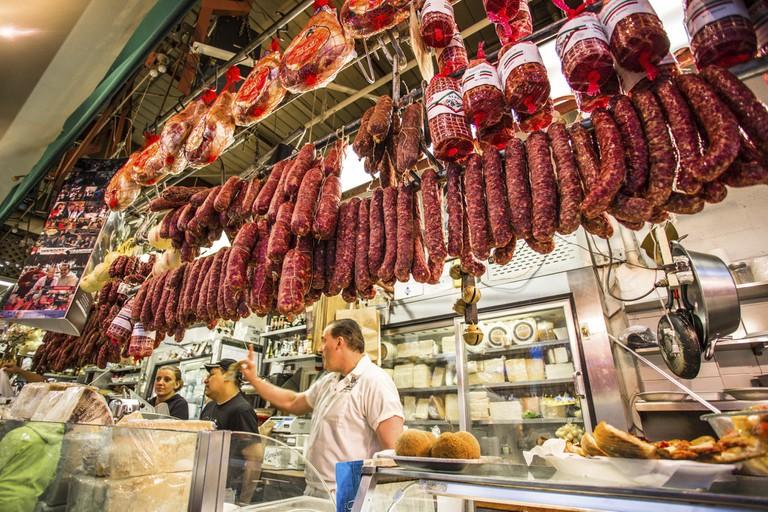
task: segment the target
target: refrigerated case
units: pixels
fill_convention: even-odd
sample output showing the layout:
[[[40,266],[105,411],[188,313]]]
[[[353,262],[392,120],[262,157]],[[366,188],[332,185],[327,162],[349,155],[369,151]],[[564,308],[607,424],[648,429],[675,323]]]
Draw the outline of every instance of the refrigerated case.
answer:
[[[146,397],[148,399],[154,395],[154,383],[157,373],[161,368],[171,366],[178,366],[182,375],[183,385],[178,393],[188,402],[190,418],[198,418],[204,403],[204,381],[207,374],[204,365],[211,361],[211,356],[203,356],[186,359],[178,360],[172,360],[156,363],[153,369],[147,390]]]
[[[522,461],[521,452],[534,446],[541,436],[554,437],[560,427],[563,437],[570,430],[591,429],[591,407],[586,392],[586,376],[582,369],[582,351],[571,304],[566,298],[527,306],[480,313],[479,326],[484,335],[481,344],[474,346],[466,345],[462,338],[465,323],[457,318],[391,328],[382,330],[382,366],[390,372],[399,390],[408,426],[422,429],[469,430],[479,439],[483,455],[499,456],[511,461]]]

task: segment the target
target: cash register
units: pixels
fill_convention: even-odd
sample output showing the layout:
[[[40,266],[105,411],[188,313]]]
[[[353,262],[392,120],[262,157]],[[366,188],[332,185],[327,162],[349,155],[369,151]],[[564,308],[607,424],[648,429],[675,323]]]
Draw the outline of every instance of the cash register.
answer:
[[[271,469],[283,469],[302,470],[304,466],[304,458],[310,431],[311,419],[291,416],[274,416],[269,419],[274,425],[270,436],[277,442],[266,444],[264,455],[264,467]]]

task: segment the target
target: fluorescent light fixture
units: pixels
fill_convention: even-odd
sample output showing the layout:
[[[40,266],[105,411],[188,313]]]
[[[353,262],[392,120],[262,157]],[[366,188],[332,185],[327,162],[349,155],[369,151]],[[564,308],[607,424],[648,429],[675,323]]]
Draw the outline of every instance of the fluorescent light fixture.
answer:
[[[3,279],[0,279],[0,286],[9,287],[13,286],[17,283]]]
[[[18,37],[26,36],[34,34],[39,31],[35,29],[24,29],[15,27],[12,25],[5,25],[0,27],[0,37],[10,40],[14,39]]]

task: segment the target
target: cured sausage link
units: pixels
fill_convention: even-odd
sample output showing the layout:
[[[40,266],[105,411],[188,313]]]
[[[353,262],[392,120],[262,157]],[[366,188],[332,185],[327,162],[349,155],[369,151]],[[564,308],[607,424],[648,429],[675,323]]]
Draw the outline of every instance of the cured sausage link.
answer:
[[[636,195],[642,193],[648,180],[649,162],[648,147],[642,129],[642,124],[628,96],[620,95],[616,98],[613,108],[613,116],[619,129],[626,156],[627,168],[623,191],[629,195]]]
[[[413,257],[413,244],[414,230],[413,207],[413,200],[414,192],[411,186],[402,184],[398,187],[397,204],[397,255],[394,272],[396,279],[401,282],[406,282],[409,280]]]
[[[488,220],[491,233],[491,237],[494,247],[502,247],[508,244],[513,236],[511,224],[511,213],[505,188],[501,156],[493,146],[485,144],[483,148],[482,162]]]
[[[680,166],[677,176],[676,187],[678,191],[686,194],[695,195],[701,190],[701,183],[695,177],[694,167],[701,156],[701,145],[693,114],[677,86],[672,81],[663,81],[656,87],[656,95],[663,109],[672,134],[679,158]]]
[[[448,244],[447,251],[450,256],[454,257],[458,257],[462,254],[463,240],[463,223],[464,217],[463,204],[464,202],[462,188],[462,169],[458,164],[450,163],[447,166],[447,175],[446,194],[448,221]]]
[[[542,242],[551,239],[556,231],[558,202],[556,178],[553,170],[548,137],[544,132],[538,131],[529,135],[526,141],[526,150],[528,157],[528,167],[530,171],[530,175],[532,202],[532,233],[535,240]]]
[[[532,203],[524,142],[513,136],[507,143],[505,153],[505,167],[506,189],[511,210],[511,217],[513,229],[517,238],[527,239],[532,237],[532,228],[531,213]],[[449,195],[449,208],[451,203]]]
[[[696,179],[706,182],[712,181],[725,172],[737,157],[739,149],[739,128],[737,119],[724,103],[719,98],[710,85],[702,78],[696,75],[680,75],[675,79],[678,86],[692,108],[699,122],[703,126],[709,146],[695,165],[691,167],[691,171]]]
[[[640,116],[649,150],[650,168],[647,192],[644,196],[656,206],[662,206],[671,195],[677,165],[676,156],[662,110],[652,91],[648,90],[638,90],[632,94],[632,100]]]
[[[557,232],[564,235],[572,233],[580,226],[580,205],[583,199],[583,194],[574,153],[570,145],[569,136],[563,123],[554,123],[547,129],[553,156],[556,166],[560,201],[559,206],[559,216],[557,228]]]
[[[394,274],[398,251],[398,189],[395,187],[389,187],[384,189],[383,197],[384,231],[385,246],[384,257],[378,275],[382,282],[392,282],[395,278]]]
[[[430,168],[422,172],[421,181],[421,191],[424,210],[425,239],[430,259],[435,259],[444,260],[447,255],[443,233],[442,208],[442,194],[440,188],[437,174],[434,169]],[[499,160],[499,167],[502,165]]]
[[[622,186],[626,173],[626,167],[621,136],[617,125],[610,114],[605,110],[599,109],[592,112],[592,119],[600,152],[600,174],[595,186],[591,187],[582,204],[582,212],[588,218],[594,218],[605,212]]]
[[[486,204],[485,192],[481,157],[476,154],[471,154],[467,161],[464,174],[464,189],[466,212],[469,225],[469,236],[472,252],[478,259],[485,260],[490,256],[491,242],[489,233]]]

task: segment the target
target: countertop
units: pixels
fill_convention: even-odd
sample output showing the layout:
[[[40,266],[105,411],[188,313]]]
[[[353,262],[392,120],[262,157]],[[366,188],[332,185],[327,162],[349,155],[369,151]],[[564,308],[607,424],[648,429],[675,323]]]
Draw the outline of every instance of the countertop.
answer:
[[[675,401],[653,402],[638,401],[633,405],[638,412],[711,412],[697,401],[689,400],[684,401]],[[722,400],[710,401],[710,404],[724,412],[743,410],[755,405],[765,404],[765,401]]]

